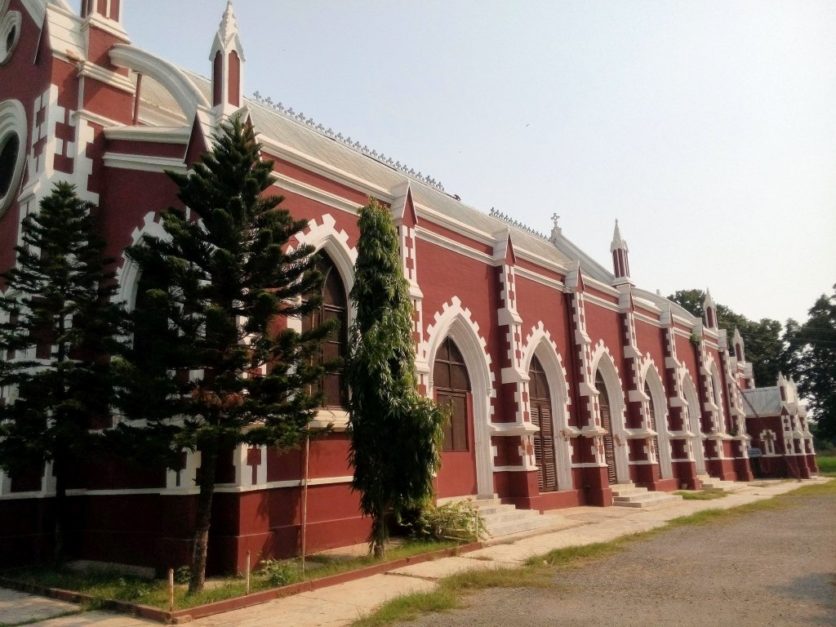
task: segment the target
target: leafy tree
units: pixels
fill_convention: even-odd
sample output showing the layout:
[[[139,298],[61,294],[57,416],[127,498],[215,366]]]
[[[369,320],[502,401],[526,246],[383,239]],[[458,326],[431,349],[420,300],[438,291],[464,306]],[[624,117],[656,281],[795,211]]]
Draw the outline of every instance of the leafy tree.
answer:
[[[810,309],[808,319],[802,326],[792,320],[788,320],[786,336],[788,345],[787,353],[790,366],[788,372],[798,380],[799,394],[807,399],[816,420],[816,435],[823,439],[836,443],[836,285],[831,296],[821,295]]]
[[[718,326],[732,332],[736,327],[744,340],[747,360],[752,363],[755,380],[762,385],[772,385],[777,379],[779,372],[788,370],[782,335],[782,326],[779,321],[764,318],[759,321],[753,321],[721,304],[717,304],[717,312]],[[699,318],[703,317],[703,301],[706,293],[701,290],[679,290],[668,297]]]
[[[414,371],[413,320],[408,285],[402,273],[396,230],[386,209],[373,200],[359,212],[360,235],[355,280],[350,296],[357,313],[353,328],[346,376],[350,392],[350,460],[354,468],[353,488],[361,493],[361,510],[373,519],[369,545],[376,557],[384,554],[387,531],[385,518],[389,512],[397,515],[424,505],[433,493],[433,476],[438,467],[443,414],[431,401],[417,395]]]
[[[281,197],[261,195],[271,186],[272,162],[260,161],[260,147],[250,126],[235,118],[221,127],[210,153],[204,155],[188,175],[168,173],[179,187],[178,197],[189,210],[170,208],[162,216],[166,237],[146,237],[127,252],[140,268],[141,278],[134,318],[134,344],[125,361],[122,405],[128,417],[145,419],[147,427],[120,426],[121,435],[134,440],[176,469],[183,448],[200,454],[199,487],[189,593],[200,591],[204,585],[212,504],[220,456],[238,444],[293,446],[303,438],[320,399],[313,390],[322,370],[315,357],[328,326],[301,333],[275,322],[283,317],[304,315],[319,305],[316,295],[322,282],[309,246],[287,247],[291,236],[306,226],[280,207]]]
[[[2,275],[8,289],[0,299],[1,324],[0,332],[0,388],[10,397],[7,403],[0,402],[0,464],[13,476],[41,468],[50,461],[56,482],[53,554],[56,562],[61,563],[64,553],[67,475],[89,454],[95,437],[91,430],[110,417],[112,376],[106,356],[114,347],[113,338],[121,316],[119,308],[111,302],[114,277],[105,271],[104,242],[97,235],[92,205],[79,199],[73,185],[59,182],[41,202],[39,212],[29,214],[22,222],[22,244],[16,248],[18,265]]]

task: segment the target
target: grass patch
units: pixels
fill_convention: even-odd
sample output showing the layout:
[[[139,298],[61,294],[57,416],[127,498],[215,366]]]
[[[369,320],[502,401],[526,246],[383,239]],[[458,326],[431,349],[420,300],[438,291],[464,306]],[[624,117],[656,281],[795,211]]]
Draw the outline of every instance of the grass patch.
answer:
[[[615,554],[622,549],[625,539],[621,539],[608,542],[598,543],[581,546],[575,546],[558,549],[551,551],[545,555],[529,558],[526,563],[527,566],[556,566],[562,569],[581,566],[591,561]],[[636,536],[628,536],[633,539]]]
[[[816,462],[818,466],[820,474],[825,476],[836,477],[836,455],[831,454],[821,455],[821,454],[816,457]]]
[[[33,567],[0,572],[4,577],[32,585],[76,591],[95,598],[87,609],[98,609],[105,600],[115,600],[152,606],[168,610],[168,589],[166,580],[150,580],[106,570],[80,571],[64,568]],[[286,560],[287,574],[286,584],[333,575],[379,563],[373,556],[348,557],[329,555],[315,555],[307,557],[305,574],[301,569],[301,560]],[[178,584],[175,588],[175,609],[184,609],[246,595],[246,585],[243,577],[230,577],[221,579],[208,579],[206,588],[202,592],[192,595],[187,595],[187,586]],[[387,552],[384,562],[394,561],[428,552],[454,547],[458,543],[423,540],[415,540],[392,546]],[[267,576],[254,572],[251,578],[251,592],[278,587]]]
[[[679,495],[685,500],[697,500],[702,501],[719,499],[727,496],[728,494],[725,490],[718,488],[707,488],[705,489],[695,491],[691,490],[686,490],[676,491],[675,494]]]
[[[352,623],[356,627],[376,627],[390,624],[397,621],[408,621],[413,620],[423,613],[440,612],[459,607],[459,596],[452,591],[441,588],[435,591],[424,593],[414,593],[396,598],[386,603],[375,612]]]

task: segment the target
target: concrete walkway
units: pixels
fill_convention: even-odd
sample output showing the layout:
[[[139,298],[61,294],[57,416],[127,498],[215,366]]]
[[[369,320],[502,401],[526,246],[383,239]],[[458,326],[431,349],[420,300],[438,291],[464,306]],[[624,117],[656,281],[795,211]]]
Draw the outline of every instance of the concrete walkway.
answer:
[[[557,510],[546,515],[555,517],[555,526],[545,533],[518,539],[506,539],[502,542],[467,554],[404,567],[388,573],[293,596],[195,621],[191,625],[206,627],[234,626],[251,627],[346,625],[371,612],[388,600],[406,594],[435,589],[437,579],[466,570],[521,566],[530,557],[544,554],[555,549],[609,541],[627,535],[653,529],[664,525],[667,521],[708,509],[727,509],[765,499],[794,490],[805,485],[827,481],[824,477],[803,481],[756,481],[723,498],[709,501],[679,501],[653,509],[579,507]],[[104,627],[132,627],[154,623],[98,612],[91,612],[38,623],[50,627],[67,627],[77,625],[98,625]],[[10,620],[3,613],[6,602],[0,596],[0,623],[22,622],[25,618]],[[53,615],[67,611],[62,602]],[[39,598],[43,604],[56,604],[60,603]],[[51,614],[37,614],[28,620],[37,619]]]

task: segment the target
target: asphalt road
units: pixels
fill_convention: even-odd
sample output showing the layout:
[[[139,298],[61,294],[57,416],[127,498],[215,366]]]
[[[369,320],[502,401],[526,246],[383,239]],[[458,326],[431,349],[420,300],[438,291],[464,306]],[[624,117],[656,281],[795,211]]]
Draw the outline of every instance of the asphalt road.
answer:
[[[515,625],[643,625],[735,625],[836,625],[836,498],[831,491],[829,495],[781,497],[786,504],[782,509],[761,511],[703,525],[678,528],[632,544],[623,552],[574,569],[560,571],[548,589],[490,589],[466,597],[467,608],[427,615],[407,625]]]

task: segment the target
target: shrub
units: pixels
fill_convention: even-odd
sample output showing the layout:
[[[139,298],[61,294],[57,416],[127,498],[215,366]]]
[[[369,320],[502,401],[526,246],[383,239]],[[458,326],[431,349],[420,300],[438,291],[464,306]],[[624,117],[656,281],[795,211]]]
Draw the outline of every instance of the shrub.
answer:
[[[191,567],[187,565],[183,565],[175,569],[174,575],[174,579],[175,583],[180,584],[186,584],[189,582],[191,575]]]
[[[289,562],[269,559],[262,561],[259,567],[255,572],[256,575],[263,578],[272,586],[280,586],[289,584],[298,579],[298,571],[295,565]]]
[[[413,520],[404,523],[413,536],[419,538],[441,540],[472,541],[479,540],[485,533],[484,524],[476,506],[470,500],[462,500],[447,503],[441,506],[429,505],[417,513]]]

